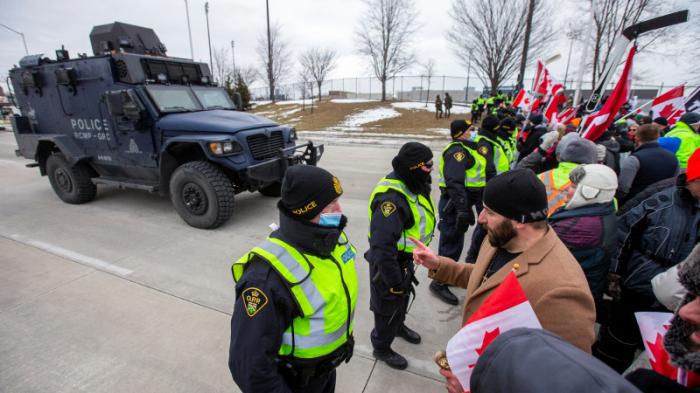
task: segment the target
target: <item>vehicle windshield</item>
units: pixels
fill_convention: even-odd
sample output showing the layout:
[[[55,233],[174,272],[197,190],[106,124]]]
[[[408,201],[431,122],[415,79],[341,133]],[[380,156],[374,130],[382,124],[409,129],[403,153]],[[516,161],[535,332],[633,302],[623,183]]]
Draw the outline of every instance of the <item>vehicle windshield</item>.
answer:
[[[220,88],[192,87],[192,89],[202,105],[206,109],[236,109],[225,90]]]
[[[183,86],[168,86],[148,85],[146,88],[150,96],[158,107],[159,111],[163,113],[197,111],[202,110],[202,107],[197,100],[189,87]]]

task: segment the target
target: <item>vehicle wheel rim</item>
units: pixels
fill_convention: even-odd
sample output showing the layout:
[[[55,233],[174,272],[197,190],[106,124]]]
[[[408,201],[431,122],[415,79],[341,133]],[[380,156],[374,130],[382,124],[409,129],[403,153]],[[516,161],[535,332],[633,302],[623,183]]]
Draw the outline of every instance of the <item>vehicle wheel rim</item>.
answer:
[[[62,168],[58,168],[55,172],[54,176],[57,185],[60,190],[64,192],[68,193],[72,191],[72,182],[70,177],[66,171]]]
[[[197,215],[201,215],[205,213],[207,209],[208,205],[206,195],[203,189],[199,185],[192,183],[188,183],[183,187],[182,192],[182,200],[187,210],[193,214]]]

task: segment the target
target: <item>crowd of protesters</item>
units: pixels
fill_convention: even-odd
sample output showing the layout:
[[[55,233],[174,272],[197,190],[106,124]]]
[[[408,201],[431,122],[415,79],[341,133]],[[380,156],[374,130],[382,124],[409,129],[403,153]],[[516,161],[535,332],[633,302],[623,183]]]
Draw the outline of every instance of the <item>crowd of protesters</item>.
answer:
[[[586,378],[590,383],[592,374],[601,373],[608,379],[613,373],[601,370],[600,360],[619,374],[628,369],[644,347],[634,313],[642,311],[675,311],[673,336],[665,341],[674,365],[681,365],[689,372],[700,372],[700,292],[700,249],[696,248],[700,235],[700,113],[686,112],[672,125],[666,118],[621,112],[607,130],[593,142],[580,136],[586,117],[575,117],[562,124],[550,125],[540,112],[523,114],[498,97],[490,104],[480,96],[472,106],[473,120],[481,119],[480,127],[466,119],[466,126],[453,122],[453,142],[443,153],[446,169],[456,159],[455,141],[464,146],[464,154],[485,153],[486,168],[495,168],[497,176],[488,176],[482,192],[485,198],[495,179],[517,171],[519,180],[527,177],[521,170],[533,171],[545,187],[548,225],[576,260],[585,277],[595,308],[595,321],[600,328],[590,348],[583,336],[572,337],[572,331],[585,332],[590,322],[583,311],[577,315],[580,330],[549,321],[551,311],[559,309],[550,303],[550,310],[543,310],[535,291],[525,289],[544,328],[596,357],[568,358],[567,363],[578,364],[585,360],[595,371]],[[456,297],[447,289],[447,284],[466,287],[465,321],[469,315],[475,293],[480,294],[491,268],[510,264],[499,264],[499,251],[493,252],[483,240],[487,234],[491,246],[499,249],[487,225],[488,215],[481,212],[492,210],[519,226],[518,219],[532,213],[523,211],[511,216],[507,212],[520,207],[496,210],[484,199],[471,197],[470,172],[466,167],[466,192],[459,200],[468,201],[469,209],[440,210],[441,249],[438,256],[425,249],[414,252],[415,262],[429,268],[434,280],[430,290],[446,303],[455,304]],[[610,383],[625,387],[615,391],[691,391],[673,381],[639,371],[628,378],[636,387],[622,379]],[[473,218],[465,225],[459,225],[459,216],[473,217],[472,205],[479,217],[466,259],[467,264],[477,262],[474,267],[455,264],[460,258],[461,246],[443,245],[443,233],[464,233],[468,224],[476,225]],[[532,335],[534,342],[552,342],[550,353],[540,352],[543,357],[565,358],[569,348],[558,349],[558,338],[531,332],[521,332],[510,339],[514,351]],[[441,189],[445,199],[458,198],[449,181],[449,168],[441,176]],[[500,186],[501,192],[517,193],[508,202],[516,205],[529,203],[510,180],[509,187]],[[472,381],[472,391],[516,391],[530,391],[526,389],[507,390],[484,382]],[[489,253],[485,277],[478,283],[470,277],[477,273],[484,252]],[[447,378],[447,391],[459,391],[460,386],[449,372],[440,371]],[[475,141],[490,141],[492,149],[481,151]],[[569,391],[585,391],[588,386],[571,384]],[[507,257],[508,261],[522,262],[516,253]],[[511,374],[507,368],[498,370],[499,375]],[[536,382],[546,387],[547,381]],[[533,352],[533,345],[524,346]]]

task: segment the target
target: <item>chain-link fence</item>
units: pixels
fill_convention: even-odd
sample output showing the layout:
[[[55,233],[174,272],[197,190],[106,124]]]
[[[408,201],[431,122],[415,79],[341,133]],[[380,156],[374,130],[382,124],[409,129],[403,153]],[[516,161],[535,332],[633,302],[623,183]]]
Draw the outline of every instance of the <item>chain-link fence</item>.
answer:
[[[483,93],[488,94],[491,88],[480,79],[472,77],[445,76],[428,77],[422,76],[397,76],[388,80],[386,84],[386,98],[400,101],[433,102],[438,94],[442,97],[448,92],[453,98],[453,102],[463,104],[470,102],[479,95]],[[365,77],[331,79],[324,81],[321,87],[321,95],[325,98],[338,99],[381,100],[381,82],[375,77]],[[318,95],[318,85],[314,82],[306,83],[292,83],[279,85],[276,89],[276,100],[280,101],[300,99]],[[660,84],[660,85],[632,83],[632,96],[637,95],[640,101],[648,101],[664,90],[674,86]],[[265,86],[258,86],[250,88],[252,100],[269,100],[269,88]],[[501,90],[506,93],[513,91],[516,81],[512,80],[502,83]],[[591,81],[583,81],[582,97],[587,97],[590,93]],[[524,81],[525,86],[531,86],[533,82],[532,78]],[[574,81],[568,80],[565,85],[570,87],[574,86]],[[687,93],[691,91],[697,86],[686,86]],[[566,94],[573,94],[573,89],[567,89]]]

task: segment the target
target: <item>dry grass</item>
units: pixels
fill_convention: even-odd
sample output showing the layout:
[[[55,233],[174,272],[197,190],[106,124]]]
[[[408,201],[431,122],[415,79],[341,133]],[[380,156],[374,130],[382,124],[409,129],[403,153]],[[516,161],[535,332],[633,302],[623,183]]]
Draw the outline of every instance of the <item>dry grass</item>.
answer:
[[[301,104],[287,104],[283,105],[271,104],[256,106],[251,112],[268,118],[279,123],[294,126],[299,130],[316,131],[331,129],[340,125],[347,116],[367,110],[381,107],[392,108],[391,103],[385,102],[335,103],[328,101],[314,102],[313,113],[308,103],[303,110]],[[455,119],[469,117],[465,114],[453,115],[448,119],[436,119],[433,112],[417,109],[394,108],[401,116],[363,124],[360,131],[403,134],[420,134],[435,135],[440,133],[431,129],[449,129],[450,122]]]

